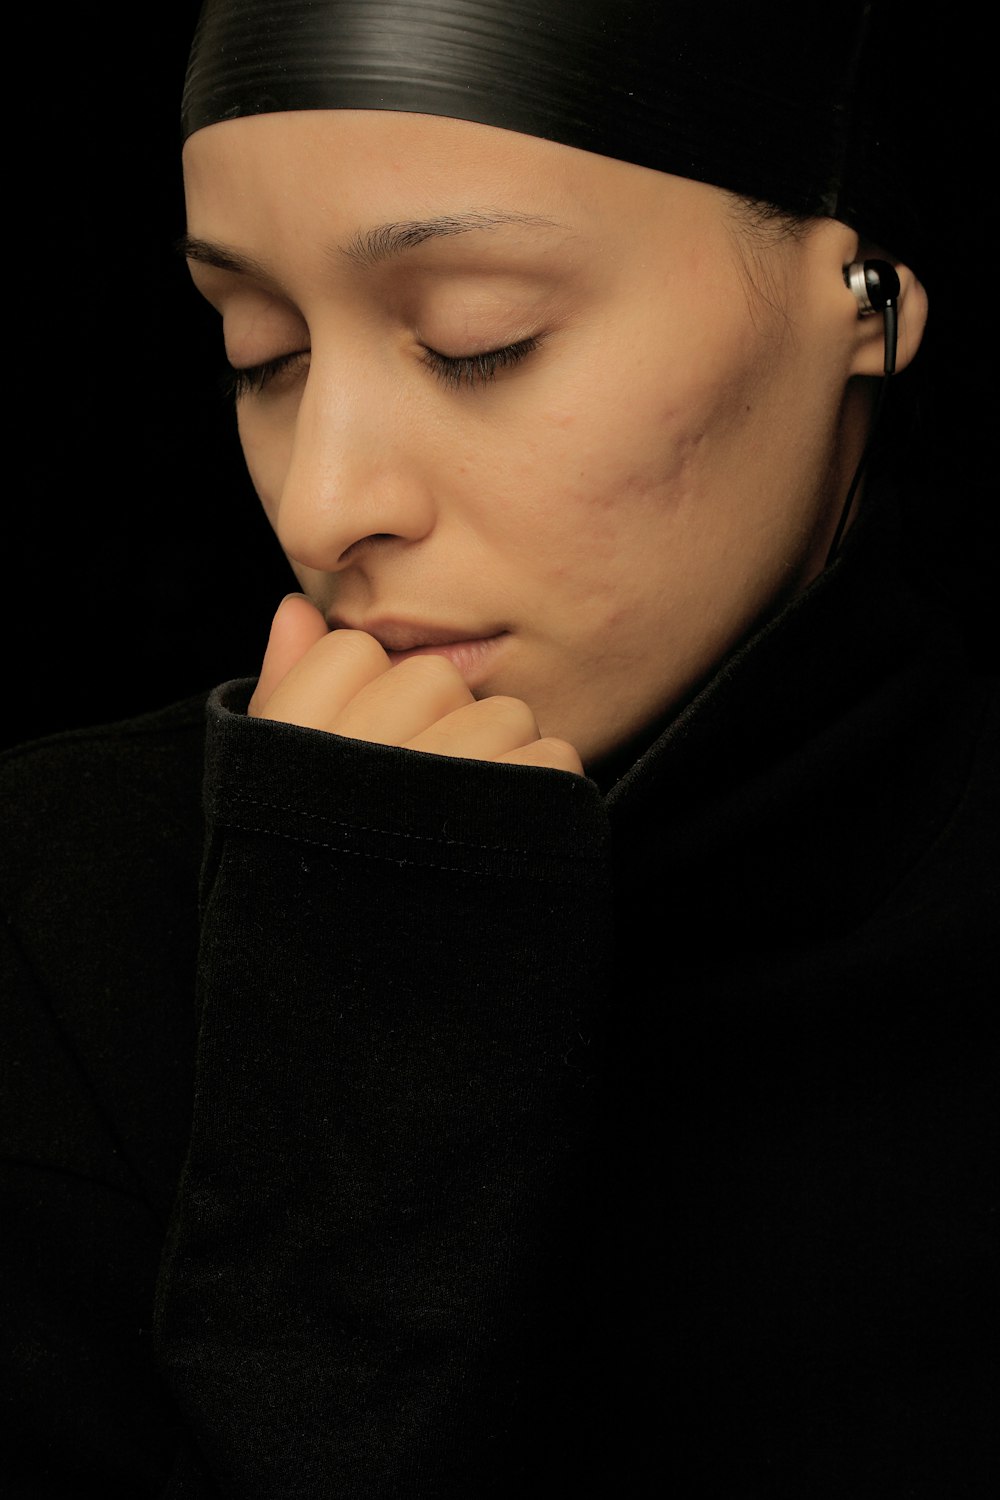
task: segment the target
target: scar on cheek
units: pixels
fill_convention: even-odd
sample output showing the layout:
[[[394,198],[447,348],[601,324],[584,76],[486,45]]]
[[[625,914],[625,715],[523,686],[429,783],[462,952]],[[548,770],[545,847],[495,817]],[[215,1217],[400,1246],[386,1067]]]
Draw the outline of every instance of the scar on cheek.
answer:
[[[542,413],[542,419],[548,426],[560,429],[567,429],[575,425],[578,420],[578,414],[570,411],[549,410]]]

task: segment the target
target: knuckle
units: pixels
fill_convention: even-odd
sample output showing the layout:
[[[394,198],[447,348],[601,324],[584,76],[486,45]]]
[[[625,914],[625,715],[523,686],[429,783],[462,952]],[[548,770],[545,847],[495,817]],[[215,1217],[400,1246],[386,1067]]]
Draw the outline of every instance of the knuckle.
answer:
[[[491,716],[498,724],[511,731],[520,734],[525,742],[538,739],[538,728],[534,714],[524,701],[513,697],[500,695],[481,700],[481,710]]]
[[[436,655],[425,655],[408,658],[394,667],[394,672],[414,683],[426,686],[431,689],[442,688],[451,688],[459,684],[464,690],[465,684],[461,674],[452,662],[445,657]]]
[[[544,747],[547,764],[556,769],[566,770],[578,774],[583,774],[582,762],[576,748],[570,743],[562,739],[551,737],[546,737],[540,741],[540,747]]]
[[[343,629],[332,632],[321,642],[335,659],[354,662],[361,666],[370,664],[373,670],[383,670],[388,663],[388,657],[378,641],[363,631]]]

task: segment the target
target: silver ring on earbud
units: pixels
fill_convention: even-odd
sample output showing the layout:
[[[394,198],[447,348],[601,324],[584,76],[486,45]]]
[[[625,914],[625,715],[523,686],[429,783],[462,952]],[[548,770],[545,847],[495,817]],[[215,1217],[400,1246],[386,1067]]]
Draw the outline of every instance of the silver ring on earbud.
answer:
[[[844,281],[858,302],[859,316],[866,317],[875,314],[878,310],[870,300],[866,276],[865,264],[861,262],[855,262],[844,268]]]

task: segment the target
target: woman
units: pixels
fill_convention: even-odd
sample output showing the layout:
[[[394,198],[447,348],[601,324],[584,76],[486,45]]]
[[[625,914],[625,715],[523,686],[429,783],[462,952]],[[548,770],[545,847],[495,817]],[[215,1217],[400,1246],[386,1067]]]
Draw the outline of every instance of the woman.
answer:
[[[917,355],[927,301],[905,254],[906,220],[863,127],[861,15],[793,40],[802,76],[737,6],[722,25],[691,8],[466,6],[327,4],[208,5],[191,60],[185,116],[189,259],[197,286],[222,313],[247,466],[302,589],[279,607],[259,679],[173,709],[112,730],[38,745],[10,761],[19,1110],[13,1143],[25,1221],[14,1247],[28,1459],[47,1485],[166,1495],[633,1495],[970,1494],[983,1477],[985,1419],[972,1278],[981,1244],[982,1021],[990,960],[985,700],[945,623],[897,575],[894,501],[884,479],[854,504],[895,312],[899,372]]]

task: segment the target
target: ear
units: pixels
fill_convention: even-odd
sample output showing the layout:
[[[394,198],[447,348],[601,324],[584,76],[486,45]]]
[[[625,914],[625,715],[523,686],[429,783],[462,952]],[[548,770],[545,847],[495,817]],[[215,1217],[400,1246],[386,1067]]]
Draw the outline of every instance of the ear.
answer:
[[[899,279],[900,289],[897,299],[898,335],[896,358],[896,372],[901,371],[912,361],[922,340],[927,318],[928,300],[924,287],[908,267],[893,262]],[[883,376],[884,360],[884,323],[882,313],[864,316],[856,310],[855,346],[850,368],[851,375]],[[870,250],[858,259],[878,258],[889,259],[882,251]],[[854,295],[845,284],[844,293],[858,309]]]

